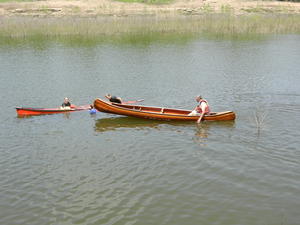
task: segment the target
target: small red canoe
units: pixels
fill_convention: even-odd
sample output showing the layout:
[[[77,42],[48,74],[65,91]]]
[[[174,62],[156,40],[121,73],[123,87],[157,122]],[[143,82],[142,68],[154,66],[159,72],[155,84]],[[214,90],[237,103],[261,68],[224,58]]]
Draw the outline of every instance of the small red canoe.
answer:
[[[69,109],[53,108],[31,108],[17,107],[16,109],[18,116],[29,116],[38,115],[53,114],[71,112],[80,111],[84,110],[88,110],[90,109],[90,105],[85,105],[83,106],[79,106],[73,107]]]
[[[96,99],[94,102],[94,106],[98,111],[115,114],[142,118],[159,120],[163,120],[172,121],[170,120],[179,121],[197,121],[199,118],[199,116],[189,116],[190,110],[186,110],[166,108],[158,107],[152,107],[136,105],[126,105],[108,102],[101,99]],[[211,113],[207,115],[204,115],[203,120],[215,121],[219,121],[234,120],[236,116],[234,112],[230,111],[223,112],[219,112]]]

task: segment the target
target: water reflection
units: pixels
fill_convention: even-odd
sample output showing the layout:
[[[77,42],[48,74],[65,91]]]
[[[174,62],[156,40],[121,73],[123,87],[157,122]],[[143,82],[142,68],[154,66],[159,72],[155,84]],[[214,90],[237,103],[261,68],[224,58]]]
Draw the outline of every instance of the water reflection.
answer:
[[[195,123],[193,122],[179,122],[171,121],[173,122],[167,121],[161,121],[144,119],[129,117],[115,117],[111,118],[107,118],[99,119],[96,121],[94,129],[98,132],[102,132],[114,130],[121,128],[136,128],[140,129],[149,128],[153,128],[157,129],[162,125],[168,124],[169,125],[178,126],[195,125]]]
[[[210,135],[213,135],[214,131],[212,131],[210,130],[214,128],[217,129],[226,128],[224,129],[232,128],[234,127],[235,121],[205,121],[207,122],[203,122],[197,126],[194,138],[193,139],[195,142],[201,144],[199,145],[204,145]]]
[[[110,131],[119,129],[124,128],[135,128],[139,129],[150,128],[159,129],[159,127],[163,125],[167,125],[185,128],[190,127],[193,131],[196,126],[195,138],[199,139],[204,139],[208,137],[210,133],[209,131],[211,127],[222,127],[224,128],[233,127],[235,121],[230,121],[204,122],[199,125],[192,121],[162,121],[143,119],[131,117],[113,117],[111,118],[104,118],[96,120],[95,126],[94,127],[95,131],[100,132]]]
[[[69,119],[70,117],[70,112],[65,112],[64,114],[63,112],[64,118]]]
[[[205,125],[201,126],[197,126],[197,127],[196,131],[195,136],[203,139],[208,137],[209,133],[209,126]]]

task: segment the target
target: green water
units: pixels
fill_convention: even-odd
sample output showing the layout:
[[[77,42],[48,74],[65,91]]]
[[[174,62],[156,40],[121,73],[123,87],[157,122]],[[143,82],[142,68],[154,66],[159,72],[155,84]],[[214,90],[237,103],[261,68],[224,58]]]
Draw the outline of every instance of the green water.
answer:
[[[243,41],[194,39],[183,42],[149,42],[143,45],[134,42],[118,44],[67,45],[53,42],[7,45],[0,45],[0,87],[2,108],[0,114],[0,224],[127,224],[166,224],[170,225],[193,224],[251,225],[272,224],[297,225],[300,220],[300,154],[299,150],[300,122],[300,35],[281,35],[261,40]],[[124,100],[145,99],[143,104],[177,108],[191,109],[195,106],[194,95],[201,94],[208,100],[213,111],[234,110],[238,116],[235,122],[205,122],[199,126],[192,122],[184,123],[162,122],[124,117],[100,113],[92,116],[85,111],[64,114],[17,118],[14,107],[18,106],[41,107],[54,107],[60,105],[66,95],[75,105],[88,104],[98,97],[103,97],[107,92],[123,97]],[[255,122],[265,118],[261,123]]]

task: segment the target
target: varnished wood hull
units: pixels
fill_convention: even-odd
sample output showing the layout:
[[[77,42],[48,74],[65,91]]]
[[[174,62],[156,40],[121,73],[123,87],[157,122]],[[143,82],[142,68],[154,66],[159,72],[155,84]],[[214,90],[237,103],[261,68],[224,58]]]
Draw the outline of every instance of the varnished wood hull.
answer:
[[[171,121],[169,120],[186,121],[197,121],[199,118],[199,116],[187,116],[192,111],[186,110],[174,109],[158,107],[152,107],[136,105],[125,105],[113,103],[108,102],[101,99],[96,99],[94,102],[94,106],[98,111],[115,114],[143,118],[147,119],[164,120]],[[213,113],[209,115],[205,115],[202,120],[216,121],[235,120],[235,113],[231,111],[227,111],[225,112]]]

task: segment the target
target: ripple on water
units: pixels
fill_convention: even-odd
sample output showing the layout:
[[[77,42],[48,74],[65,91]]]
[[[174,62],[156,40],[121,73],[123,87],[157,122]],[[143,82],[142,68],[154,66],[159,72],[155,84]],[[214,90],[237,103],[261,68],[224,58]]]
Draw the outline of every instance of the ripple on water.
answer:
[[[299,147],[299,66],[298,60],[299,37],[284,37],[278,41],[248,42],[199,40],[183,46],[171,45],[152,45],[139,48],[132,46],[96,46],[92,48],[72,48],[54,45],[42,50],[27,48],[4,50],[0,52],[1,58],[1,86],[5,107],[1,109],[0,138],[0,224],[171,224],[241,224],[245,225],[276,224],[298,224],[300,207]],[[145,99],[145,104],[189,108],[195,105],[193,97],[200,91],[209,101],[214,111],[234,110],[237,114],[236,122],[202,123],[199,127],[192,123],[177,123],[134,119],[99,113],[92,118],[87,112],[16,119],[14,105],[46,107],[59,105],[61,97],[70,96],[75,104],[88,103],[114,89],[116,94],[131,100],[135,96]],[[258,130],[254,116],[261,116],[266,112],[266,120]]]

